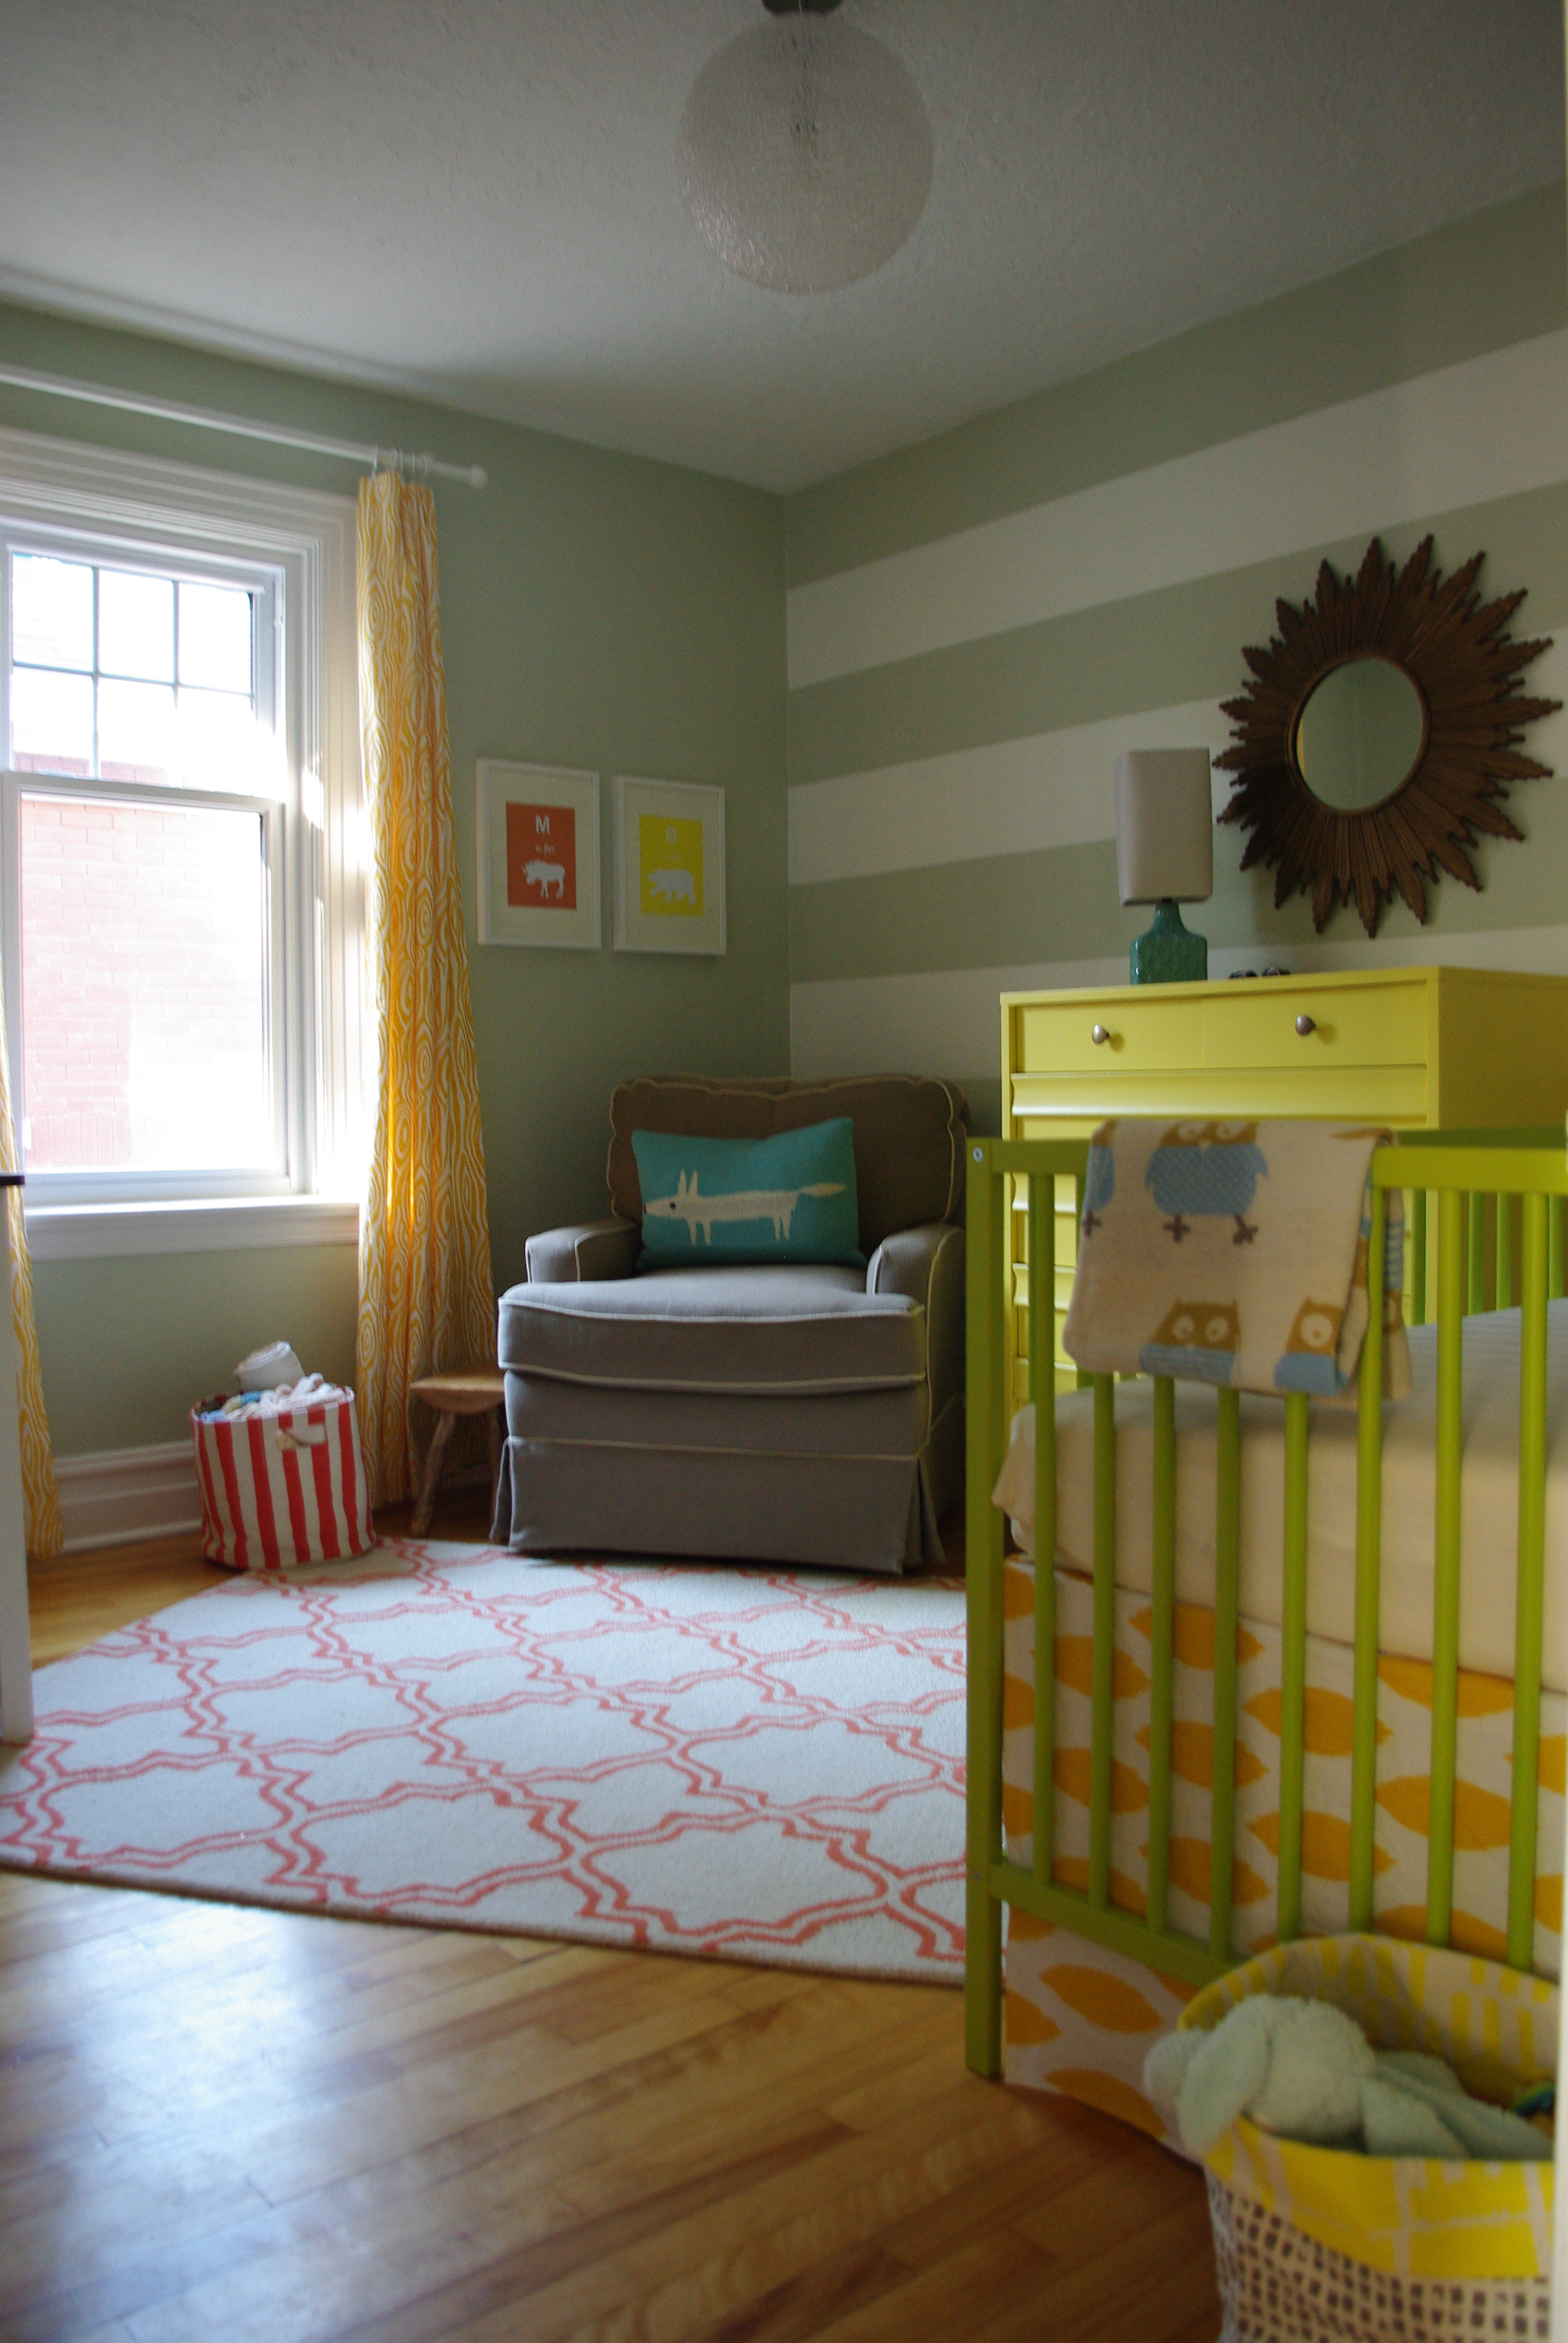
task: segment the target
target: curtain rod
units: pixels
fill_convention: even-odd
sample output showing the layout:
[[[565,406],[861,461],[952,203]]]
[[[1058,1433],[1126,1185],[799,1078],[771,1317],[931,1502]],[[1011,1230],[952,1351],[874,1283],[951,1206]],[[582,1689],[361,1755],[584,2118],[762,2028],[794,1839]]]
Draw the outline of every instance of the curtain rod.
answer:
[[[224,433],[341,459],[373,468],[394,468],[423,478],[437,478],[463,481],[477,490],[487,486],[487,476],[483,467],[454,465],[423,453],[413,454],[392,447],[337,439],[142,395],[134,394],[0,364],[0,384]]]

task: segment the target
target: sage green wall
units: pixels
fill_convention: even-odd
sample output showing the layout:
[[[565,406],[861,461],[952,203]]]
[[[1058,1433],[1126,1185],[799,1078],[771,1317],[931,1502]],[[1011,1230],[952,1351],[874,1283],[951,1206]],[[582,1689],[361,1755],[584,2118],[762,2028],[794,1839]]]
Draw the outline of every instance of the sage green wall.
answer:
[[[528,1231],[603,1210],[608,1094],[620,1077],[649,1071],[779,1072],[788,1067],[783,522],[779,500],[734,484],[423,404],[0,306],[0,360],[362,441],[418,448],[487,468],[487,489],[437,484],[445,651],[457,850],[465,892],[498,1287],[519,1278]],[[57,1452],[68,1455],[181,1437],[190,1400],[223,1379],[245,1348],[276,1334],[306,1344],[308,1364],[343,1375],[352,1365],[354,1275],[350,1248],[305,1247],[293,1251],[35,1264],[37,1314],[46,1394]],[[601,773],[605,947],[598,953],[477,946],[474,897],[474,769],[484,756],[591,768]],[[726,787],[729,953],[713,960],[618,954],[609,948],[609,777],[618,772]],[[351,466],[0,387],[0,424],[352,495],[358,476]]]
[[[1000,1113],[997,999],[1002,990],[1126,981],[1126,945],[1149,917],[1118,904],[1111,776],[1120,748],[1230,742],[1222,702],[1243,686],[1242,645],[1268,640],[1276,597],[1306,599],[1321,559],[1354,567],[1373,532],[1400,558],[1430,531],[1444,573],[1483,548],[1487,593],[1529,588],[1513,633],[1556,637],[1525,689],[1568,700],[1568,266],[1562,185],[1551,186],[795,496],[789,504],[792,1044],[797,1074],[841,1072],[872,1061],[957,1076],[990,1128]],[[1276,911],[1270,872],[1240,872],[1241,833],[1216,831],[1214,898],[1187,917],[1211,939],[1211,973],[1277,960],[1300,969],[1448,959],[1568,970],[1568,717],[1533,726],[1528,745],[1560,778],[1516,786],[1509,803],[1529,842],[1478,848],[1479,894],[1449,880],[1431,889],[1428,926],[1396,904],[1369,943],[1353,911],[1339,909],[1321,939],[1301,898]]]
[[[57,1455],[65,1457],[186,1437],[186,1413],[194,1400],[232,1385],[232,1369],[252,1334],[284,1326],[301,1358],[333,1380],[352,1381],[357,1258],[352,1246],[333,1245],[170,1256],[63,1261],[34,1264],[37,1314],[51,1433]]]

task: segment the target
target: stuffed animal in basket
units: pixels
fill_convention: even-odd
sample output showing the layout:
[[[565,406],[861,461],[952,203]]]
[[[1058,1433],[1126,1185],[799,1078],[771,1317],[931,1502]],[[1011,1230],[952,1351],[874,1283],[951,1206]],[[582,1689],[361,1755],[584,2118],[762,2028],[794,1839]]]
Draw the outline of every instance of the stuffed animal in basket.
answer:
[[[1253,1995],[1235,2005],[1211,2030],[1180,2029],[1156,2042],[1146,2060],[1143,2081],[1151,2097],[1171,2119],[1189,2151],[1201,2157],[1243,2114],[1265,2130],[1299,2141],[1363,2151],[1377,2156],[1496,2161],[1549,2159],[1553,2142],[1523,2116],[1471,2097],[1443,2059],[1417,2051],[1376,2052],[1353,2019],[1331,2003],[1282,1996]]]

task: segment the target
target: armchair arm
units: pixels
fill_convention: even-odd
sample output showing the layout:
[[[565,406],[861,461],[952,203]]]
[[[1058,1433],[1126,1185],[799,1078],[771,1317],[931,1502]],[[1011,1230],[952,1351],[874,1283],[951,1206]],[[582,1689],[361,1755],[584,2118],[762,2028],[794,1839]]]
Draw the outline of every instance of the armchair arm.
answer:
[[[568,1225],[528,1237],[525,1247],[528,1283],[578,1282],[628,1278],[633,1273],[642,1240],[639,1225],[615,1217],[590,1223]]]
[[[964,1372],[964,1232],[948,1223],[930,1223],[898,1232],[885,1239],[873,1254],[867,1272],[867,1293],[901,1293],[923,1305],[927,1312],[928,1366],[933,1419],[955,1393],[962,1393]]]

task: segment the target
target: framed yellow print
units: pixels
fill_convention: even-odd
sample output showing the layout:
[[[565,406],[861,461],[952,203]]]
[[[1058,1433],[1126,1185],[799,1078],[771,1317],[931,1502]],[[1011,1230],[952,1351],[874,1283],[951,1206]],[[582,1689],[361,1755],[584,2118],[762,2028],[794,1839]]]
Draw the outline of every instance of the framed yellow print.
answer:
[[[626,950],[723,955],[726,950],[725,870],[725,791],[719,787],[651,781],[618,775],[612,781],[614,830],[614,948]]]
[[[596,949],[601,942],[598,776],[594,772],[481,759],[477,767],[477,924],[479,942]]]

